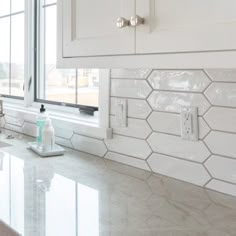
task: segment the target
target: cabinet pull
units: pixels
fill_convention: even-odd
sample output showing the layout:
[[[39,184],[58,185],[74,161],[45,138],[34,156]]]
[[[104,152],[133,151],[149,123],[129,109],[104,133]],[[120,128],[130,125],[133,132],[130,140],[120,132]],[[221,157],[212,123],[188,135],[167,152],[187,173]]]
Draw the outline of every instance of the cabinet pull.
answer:
[[[145,23],[143,22],[145,21],[144,18],[141,17],[137,15],[135,16],[131,16],[130,21],[130,25],[134,27],[138,26]]]
[[[130,26],[130,21],[126,19],[123,17],[119,17],[116,22],[117,29],[118,28],[124,28],[125,27]]]

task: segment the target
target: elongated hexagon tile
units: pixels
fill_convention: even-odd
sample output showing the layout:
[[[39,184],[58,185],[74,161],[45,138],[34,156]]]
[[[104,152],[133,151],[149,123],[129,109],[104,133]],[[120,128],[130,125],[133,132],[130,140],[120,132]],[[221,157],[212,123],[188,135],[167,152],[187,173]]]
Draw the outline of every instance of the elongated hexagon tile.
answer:
[[[146,159],[151,153],[152,152],[145,140],[144,140],[133,138],[117,135],[113,135],[113,139],[109,139],[105,140],[105,142],[108,148],[108,150],[122,154],[135,157],[142,159]]]
[[[22,133],[30,136],[36,137],[37,135],[37,128],[36,124],[31,123],[27,122],[24,122],[24,123],[22,127]]]
[[[75,134],[72,138],[71,141],[74,148],[78,150],[98,156],[103,157],[107,151],[107,149],[103,141],[98,139],[92,138],[87,137]]]
[[[205,119],[212,129],[223,131],[234,132],[236,132],[236,109],[230,108],[216,107],[212,107],[205,115],[204,117]]]
[[[206,72],[213,81],[220,81],[224,82],[222,81],[231,82],[236,82],[236,69],[209,69],[205,70]]]
[[[206,188],[214,190],[220,192],[228,194],[234,196],[236,196],[236,185],[228,183],[218,180],[212,179],[206,186]]]
[[[71,138],[73,135],[73,131],[69,130],[65,128],[60,128],[57,126],[54,127],[56,136],[66,139],[71,139]]]
[[[128,117],[134,118],[145,119],[148,117],[152,110],[149,105],[146,101],[147,100],[135,99],[128,99]],[[116,103],[116,98],[111,98],[110,103],[110,113],[113,115],[115,115]]]
[[[152,89],[151,88],[148,84],[146,80],[137,80],[125,79],[127,80],[121,79],[112,79],[111,82],[111,96],[119,97],[136,98],[141,98],[145,99],[150,93]]]
[[[111,152],[108,152],[105,156],[105,158],[111,160],[122,163],[128,165],[138,168],[150,171],[150,169],[145,160],[142,160],[128,156]]]
[[[10,124],[6,123],[4,127],[5,129],[17,132],[18,133],[24,133],[22,131],[22,127]]]
[[[205,160],[210,156],[210,153],[207,148],[202,141],[195,142],[183,140],[179,137],[171,135],[155,133],[152,133],[150,137],[148,138],[148,142],[150,145],[153,151],[155,152],[181,158],[188,160],[197,162],[201,163]]]
[[[151,74],[148,79],[153,88],[153,89],[160,90],[186,91],[199,92],[200,92],[204,91],[211,82],[210,80],[204,72],[205,71],[199,70],[156,70],[151,73]]]
[[[236,160],[230,159],[231,158],[226,158],[219,156],[214,155],[210,157],[205,164],[205,165],[213,177],[218,179],[227,181],[236,184]]]
[[[180,116],[181,115],[168,113],[162,112],[154,112],[149,116],[148,121],[154,132],[155,131],[170,134],[178,135],[180,136],[181,135]],[[199,138],[201,139],[205,137],[210,130],[209,126],[206,123],[200,116],[199,118]]]
[[[0,127],[4,127],[6,123],[5,120],[4,116],[3,118],[0,118]]]
[[[145,79],[150,74],[151,70],[152,69],[112,69],[111,72],[111,78],[122,79]]]
[[[212,153],[219,155],[227,156],[231,157],[236,158],[236,134],[227,133],[215,131],[213,131],[205,138],[205,142],[210,149]]]
[[[73,147],[69,139],[67,139],[60,137],[55,137],[55,142],[60,145],[70,148],[74,148]]]
[[[157,173],[175,178],[181,180],[192,183],[197,185],[202,186],[208,181],[210,180],[210,176],[201,164],[191,162],[174,158],[167,156],[153,153],[148,160],[148,162],[152,170]]]
[[[236,107],[236,83],[212,83],[205,92],[205,94],[211,103],[212,105],[219,106]]]
[[[20,118],[17,118],[17,115],[16,117],[5,115],[5,119],[6,123],[13,125],[20,126],[22,126],[24,122],[24,120]]]
[[[138,119],[128,118],[128,123],[127,127],[119,127],[116,122],[116,117],[114,116],[110,116],[110,124],[112,129],[113,127],[113,133],[127,136],[145,139],[149,136],[152,131],[146,120],[142,120]]]
[[[203,115],[207,110],[210,106],[209,102],[206,99],[202,94],[191,93],[175,92],[174,92],[153,91],[150,96],[149,95],[148,101],[153,110],[160,111],[172,112],[176,113],[180,113],[181,107],[182,106],[193,106],[198,107],[199,111],[199,115]]]

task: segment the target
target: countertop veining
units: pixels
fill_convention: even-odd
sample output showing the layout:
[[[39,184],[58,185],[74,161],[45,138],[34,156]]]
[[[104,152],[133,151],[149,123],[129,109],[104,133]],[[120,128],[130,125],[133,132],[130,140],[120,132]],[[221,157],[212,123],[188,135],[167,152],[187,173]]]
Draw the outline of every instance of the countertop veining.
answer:
[[[41,158],[27,149],[27,142],[32,139],[21,135],[15,135],[15,139],[7,140],[6,134],[2,134],[0,140],[13,145],[11,146],[0,148],[0,219],[21,234],[27,236],[37,236],[41,235],[54,236],[155,236],[231,236],[236,235],[236,198],[225,195],[166,177],[154,174],[73,150],[67,149],[65,156],[46,158]]]

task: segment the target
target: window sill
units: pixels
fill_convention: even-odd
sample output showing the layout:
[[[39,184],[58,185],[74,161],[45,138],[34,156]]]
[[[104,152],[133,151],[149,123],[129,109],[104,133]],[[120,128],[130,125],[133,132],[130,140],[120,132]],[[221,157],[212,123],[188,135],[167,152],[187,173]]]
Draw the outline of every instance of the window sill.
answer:
[[[79,134],[95,138],[102,139],[108,139],[112,138],[112,129],[108,127],[101,127],[98,121],[98,117],[91,117],[83,115],[62,111],[57,111],[52,109],[48,109],[48,113],[53,122],[53,125],[59,128],[67,129]],[[21,119],[27,120],[34,123],[38,112],[38,108],[34,107],[24,107],[24,104],[20,102],[15,103],[7,101],[4,101],[4,110],[6,114],[11,113],[17,113],[17,116]]]

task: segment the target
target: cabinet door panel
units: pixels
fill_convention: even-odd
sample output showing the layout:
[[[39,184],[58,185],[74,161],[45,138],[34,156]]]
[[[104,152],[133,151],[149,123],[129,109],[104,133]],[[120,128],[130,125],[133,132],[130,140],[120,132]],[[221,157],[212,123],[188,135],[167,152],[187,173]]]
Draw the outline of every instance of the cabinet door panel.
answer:
[[[145,24],[137,27],[136,32],[136,53],[155,53],[178,52],[214,51],[228,50],[232,50],[236,49],[236,0],[199,0],[151,0],[145,1],[141,0],[137,0],[136,7],[137,14],[146,19]]]
[[[97,1],[91,0],[63,0],[63,56],[68,57],[91,56],[110,55],[131,54],[135,52],[135,29],[130,27],[120,28],[116,28],[116,21],[118,17],[126,17],[128,20],[135,10],[135,0],[101,0]]]

